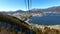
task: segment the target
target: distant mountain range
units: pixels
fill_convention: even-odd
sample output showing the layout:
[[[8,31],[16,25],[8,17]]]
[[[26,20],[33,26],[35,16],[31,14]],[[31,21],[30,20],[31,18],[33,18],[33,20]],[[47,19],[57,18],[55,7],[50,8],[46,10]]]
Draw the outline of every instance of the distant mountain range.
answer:
[[[44,9],[35,9],[37,8],[26,11],[21,10],[13,11],[7,11],[9,12],[1,11],[0,13],[10,14],[9,13],[11,14],[16,13],[38,13],[49,12],[60,12],[60,6],[55,6],[53,7],[52,7]]]

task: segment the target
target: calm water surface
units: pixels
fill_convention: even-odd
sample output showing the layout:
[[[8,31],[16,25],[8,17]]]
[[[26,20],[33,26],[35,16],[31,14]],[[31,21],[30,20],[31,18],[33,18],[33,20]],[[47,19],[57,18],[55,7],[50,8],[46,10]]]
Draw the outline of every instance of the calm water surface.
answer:
[[[48,25],[60,25],[60,15],[55,14],[51,15],[50,14],[45,16],[39,16],[41,17],[37,16],[32,17],[30,21],[28,21],[36,24]]]

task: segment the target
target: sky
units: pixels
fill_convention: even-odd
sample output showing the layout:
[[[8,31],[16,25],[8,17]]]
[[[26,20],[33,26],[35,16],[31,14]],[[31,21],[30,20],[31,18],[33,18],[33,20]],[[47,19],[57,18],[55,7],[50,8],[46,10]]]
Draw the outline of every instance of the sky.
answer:
[[[19,9],[23,10],[27,10],[25,3],[25,0],[0,0],[0,11],[12,11],[21,10]],[[29,0],[31,1],[30,5],[30,9],[37,8],[42,9],[55,6],[60,6],[60,0]],[[26,1],[27,1],[28,0],[26,0]],[[26,2],[26,4],[27,4],[27,3]]]

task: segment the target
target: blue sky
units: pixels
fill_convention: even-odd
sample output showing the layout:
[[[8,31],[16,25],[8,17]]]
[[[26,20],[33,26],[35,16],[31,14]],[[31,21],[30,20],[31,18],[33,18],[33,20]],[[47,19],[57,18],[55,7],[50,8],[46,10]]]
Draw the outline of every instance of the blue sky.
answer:
[[[22,10],[26,10],[25,3],[24,1],[26,0],[0,0],[0,11],[13,11],[21,9]],[[31,9],[36,8],[41,8],[42,9],[55,6],[60,6],[60,0],[32,0]]]

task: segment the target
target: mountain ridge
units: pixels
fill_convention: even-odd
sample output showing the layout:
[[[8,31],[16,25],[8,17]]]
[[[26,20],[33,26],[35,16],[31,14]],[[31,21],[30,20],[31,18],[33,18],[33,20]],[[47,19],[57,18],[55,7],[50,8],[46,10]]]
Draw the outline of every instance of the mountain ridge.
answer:
[[[8,13],[6,14],[11,13],[11,14],[16,13],[37,13],[48,12],[60,12],[60,6],[53,6],[55,7],[51,7],[43,9],[36,9],[36,8],[29,10],[25,11],[21,10],[12,11],[4,12],[6,11],[1,11],[0,13]]]

